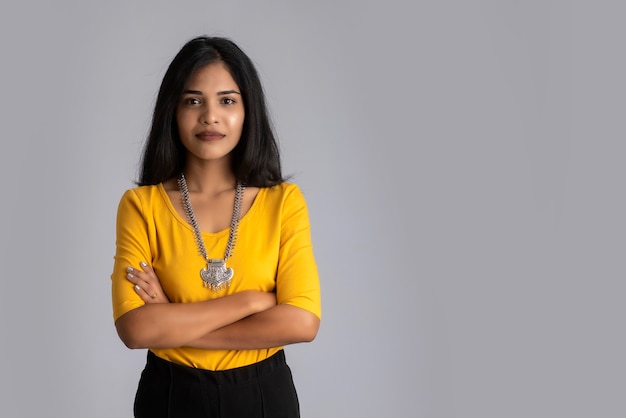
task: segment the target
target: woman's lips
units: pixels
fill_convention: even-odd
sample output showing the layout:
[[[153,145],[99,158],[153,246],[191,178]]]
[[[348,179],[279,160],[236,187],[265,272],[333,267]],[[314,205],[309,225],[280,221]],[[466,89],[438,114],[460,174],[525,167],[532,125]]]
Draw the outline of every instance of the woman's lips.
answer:
[[[215,131],[205,131],[195,135],[197,138],[202,140],[209,141],[222,139],[225,135]]]

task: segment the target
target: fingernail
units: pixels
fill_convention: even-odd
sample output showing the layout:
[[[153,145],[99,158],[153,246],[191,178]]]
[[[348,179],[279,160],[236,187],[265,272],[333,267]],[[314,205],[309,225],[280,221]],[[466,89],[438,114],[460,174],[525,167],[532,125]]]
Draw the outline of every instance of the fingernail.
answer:
[[[141,264],[140,265],[143,267],[147,267],[147,263],[143,261],[139,263]]]
[[[127,276],[128,279],[130,279],[134,277],[134,275],[132,273],[128,273]]]
[[[131,272],[133,271],[133,268],[131,267],[127,267],[126,271],[130,273]]]
[[[136,291],[137,289],[137,291],[141,290],[140,286],[139,285],[135,285],[134,287]]]

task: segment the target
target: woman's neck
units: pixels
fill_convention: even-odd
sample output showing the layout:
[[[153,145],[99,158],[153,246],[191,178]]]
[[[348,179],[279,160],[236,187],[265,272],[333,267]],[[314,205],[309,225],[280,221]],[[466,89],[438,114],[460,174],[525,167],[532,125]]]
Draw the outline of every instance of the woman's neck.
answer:
[[[229,190],[234,189],[236,185],[236,180],[235,176],[227,162],[219,162],[214,161],[201,164],[190,163],[186,165],[183,170],[188,186],[190,192],[198,192],[204,194],[217,194]]]

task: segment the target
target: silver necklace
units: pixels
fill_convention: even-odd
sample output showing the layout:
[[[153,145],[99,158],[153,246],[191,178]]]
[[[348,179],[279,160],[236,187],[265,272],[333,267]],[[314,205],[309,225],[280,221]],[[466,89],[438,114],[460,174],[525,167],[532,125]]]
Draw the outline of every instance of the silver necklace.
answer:
[[[200,274],[204,287],[209,288],[217,292],[230,286],[234,272],[231,267],[227,268],[226,263],[227,259],[231,256],[235,246],[244,190],[245,186],[238,181],[236,189],[233,212],[229,236],[225,252],[224,257],[220,259],[210,259],[206,250],[200,229],[193,210],[189,196],[189,192],[184,174],[182,172],[177,182],[181,191],[182,205],[193,228],[196,242],[201,255],[206,261],[206,268],[201,269]]]

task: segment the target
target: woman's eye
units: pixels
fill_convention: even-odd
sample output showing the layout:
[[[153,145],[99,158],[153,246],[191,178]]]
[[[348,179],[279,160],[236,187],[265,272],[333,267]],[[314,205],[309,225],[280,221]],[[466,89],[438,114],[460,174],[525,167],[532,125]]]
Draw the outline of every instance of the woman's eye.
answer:
[[[185,104],[194,105],[200,104],[200,100],[196,98],[188,98],[184,100],[184,102]]]
[[[236,103],[236,101],[234,99],[226,97],[227,98],[223,98],[222,103],[224,104],[231,105]]]

